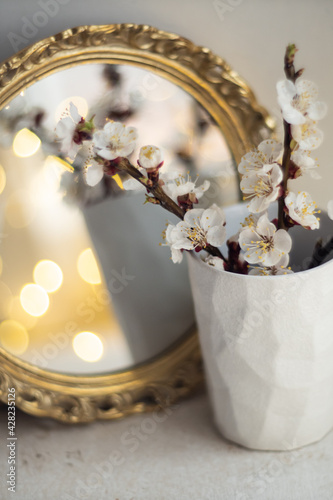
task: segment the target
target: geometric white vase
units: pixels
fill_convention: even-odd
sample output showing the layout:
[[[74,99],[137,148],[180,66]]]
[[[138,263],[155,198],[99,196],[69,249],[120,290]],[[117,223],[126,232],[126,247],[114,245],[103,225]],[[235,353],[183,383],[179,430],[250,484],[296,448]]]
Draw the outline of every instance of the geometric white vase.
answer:
[[[277,276],[249,276],[220,271],[202,262],[198,256],[188,254],[190,278],[208,387],[212,404],[216,425],[224,437],[246,447],[261,450],[287,450],[297,448],[317,441],[333,428],[333,260],[316,268],[292,274]],[[310,233],[299,227],[293,241],[295,255],[311,256],[314,240],[327,230],[326,218],[321,225],[321,231],[311,231],[311,243],[302,241],[302,234]],[[227,225],[232,228],[231,235],[244,217],[244,205],[225,210]],[[328,223],[332,236],[333,225]]]

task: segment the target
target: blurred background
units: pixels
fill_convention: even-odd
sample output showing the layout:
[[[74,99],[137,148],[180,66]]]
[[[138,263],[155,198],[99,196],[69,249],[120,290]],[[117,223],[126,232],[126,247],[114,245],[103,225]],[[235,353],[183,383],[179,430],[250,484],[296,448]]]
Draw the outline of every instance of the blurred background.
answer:
[[[302,186],[313,194],[313,198],[324,208],[333,195],[331,167],[332,149],[330,143],[330,132],[333,128],[333,96],[332,92],[333,70],[333,2],[329,0],[282,0],[278,2],[263,0],[169,0],[165,3],[148,0],[97,0],[93,2],[85,0],[0,0],[0,31],[1,35],[0,60],[5,59],[27,45],[71,27],[87,24],[133,23],[148,24],[187,37],[198,45],[206,46],[226,60],[251,86],[261,103],[275,116],[279,116],[275,87],[276,82],[283,77],[283,53],[287,43],[294,42],[299,48],[296,65],[307,68],[304,77],[314,81],[319,85],[321,99],[329,104],[329,115],[319,124],[326,138],[317,155],[321,169],[322,181],[313,182],[310,178],[302,179]]]

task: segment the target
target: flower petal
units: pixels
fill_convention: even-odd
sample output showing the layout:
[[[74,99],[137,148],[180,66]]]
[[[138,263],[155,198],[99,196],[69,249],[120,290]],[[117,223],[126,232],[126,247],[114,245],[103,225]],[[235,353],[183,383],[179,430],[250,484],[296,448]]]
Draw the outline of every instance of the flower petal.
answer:
[[[207,242],[211,245],[217,247],[222,245],[226,238],[226,230],[224,226],[215,226],[209,229],[208,228],[207,236],[206,234]]]
[[[272,168],[271,173],[270,171],[271,182],[274,187],[275,187],[282,182],[283,176],[282,170],[279,166],[279,165],[275,163]]]
[[[176,263],[181,263],[183,259],[183,254],[181,250],[177,249],[176,248],[172,246],[171,249],[171,257],[173,262]]]
[[[98,155],[103,158],[107,160],[112,160],[118,157],[119,155],[113,151],[112,151],[109,149],[101,149],[98,151]]]
[[[317,85],[313,82],[309,80],[303,79],[298,79],[295,84],[296,92],[299,96],[305,95],[307,100],[311,101],[311,102],[317,99],[318,95],[318,89]]]
[[[157,166],[161,164],[163,160],[162,153],[161,149],[155,146],[151,145],[147,145],[140,148],[139,159],[140,166],[146,169],[156,168]]]
[[[56,127],[55,132],[59,139],[65,138],[69,136],[70,136],[70,140],[72,140],[72,136],[76,126],[72,119],[69,117],[65,117],[59,121]]]
[[[290,105],[285,105],[282,109],[283,118],[287,123],[295,125],[299,125],[305,123],[306,119],[302,113],[298,110]]]
[[[196,195],[197,199],[200,199],[207,190],[208,190],[210,186],[210,182],[207,180],[205,180],[202,185],[199,186],[194,188],[193,190]]]
[[[78,111],[78,109],[74,104],[73,102],[70,102],[69,109],[70,114],[72,118],[76,124],[80,121],[82,117],[81,116]]]
[[[224,226],[225,224],[225,216],[223,210],[220,208],[215,204],[208,209],[204,210],[204,211],[201,217],[201,227],[206,231],[207,231],[214,226]]]
[[[325,116],[327,112],[327,107],[326,103],[317,101],[317,102],[312,103],[309,107],[308,111],[308,115],[311,120],[319,120],[325,117]]]
[[[333,220],[333,200],[330,200],[327,205],[327,209],[328,215],[331,220]]]
[[[94,163],[94,164],[88,167],[85,174],[86,182],[88,185],[92,187],[98,184],[102,179],[104,175],[103,167],[97,163]]]
[[[145,191],[146,189],[142,184],[135,179],[134,178],[130,178],[123,181],[123,188],[126,190],[131,191],[129,190],[141,191]]]
[[[259,213],[263,212],[267,210],[271,202],[266,198],[268,197],[254,197],[250,202],[248,206],[248,208],[251,213]]]
[[[251,243],[257,236],[255,232],[252,228],[247,227],[241,231],[239,237],[239,244],[241,248],[243,251],[247,251],[248,247]]]
[[[291,101],[297,92],[296,87],[294,83],[287,79],[277,82],[276,86],[278,97],[278,101],[281,107],[284,104]]]
[[[257,223],[256,230],[256,232],[262,236],[270,238],[271,237],[276,233],[276,226],[272,223],[268,219],[267,215],[262,215],[259,219]]]
[[[275,234],[274,239],[274,247],[279,251],[282,253],[289,253],[291,249],[292,245],[292,241],[290,236],[287,231],[283,229],[279,229]]]
[[[193,227],[198,224],[200,224],[200,221],[202,216],[204,212],[204,209],[192,209],[188,211],[187,211],[184,217],[184,221],[191,227]]]
[[[262,254],[262,260],[260,261],[263,265],[268,267],[275,266],[279,261],[281,259],[282,253],[281,251],[274,247],[274,248],[269,251],[269,252]]]
[[[270,139],[261,142],[258,147],[258,149],[266,158],[266,162],[268,163],[272,163],[277,161],[280,157],[282,153],[283,149],[283,145],[280,143],[272,139]]]

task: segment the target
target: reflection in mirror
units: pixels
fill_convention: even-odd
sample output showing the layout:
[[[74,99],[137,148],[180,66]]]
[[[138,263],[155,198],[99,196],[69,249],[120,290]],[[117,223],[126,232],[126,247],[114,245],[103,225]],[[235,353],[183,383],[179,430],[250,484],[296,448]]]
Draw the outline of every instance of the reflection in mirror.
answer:
[[[101,178],[91,175],[87,180],[83,174],[85,163],[82,152],[76,157],[72,168],[67,157],[63,156],[55,139],[55,129],[60,117],[68,113],[69,103],[73,102],[83,117],[95,115],[95,122],[101,126],[108,120],[121,121],[137,128],[139,136],[138,146],[131,159],[135,163],[140,145],[155,144],[164,151],[164,172],[174,172],[181,175],[210,180],[211,185],[197,206],[204,207],[214,202],[221,205],[235,202],[238,197],[237,185],[230,151],[220,131],[206,111],[188,94],[174,84],[147,71],[132,66],[89,64],[72,68],[49,76],[28,88],[8,104],[0,113],[0,208],[1,212],[0,281],[0,347],[24,360],[43,368],[64,373],[99,373],[125,369],[155,357],[194,328],[194,314],[185,262],[176,266],[170,261],[168,249],[158,246],[167,220],[165,211],[150,205],[143,205],[144,194],[141,190],[124,191],[123,184],[126,179],[119,175]]]

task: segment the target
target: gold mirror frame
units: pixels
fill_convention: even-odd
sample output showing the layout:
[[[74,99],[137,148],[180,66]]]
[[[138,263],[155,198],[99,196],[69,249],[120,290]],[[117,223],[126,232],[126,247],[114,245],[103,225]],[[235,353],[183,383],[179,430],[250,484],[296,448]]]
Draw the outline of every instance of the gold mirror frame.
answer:
[[[99,26],[84,26],[67,30],[36,43],[6,60],[0,67],[0,109],[26,87],[55,72],[83,63],[109,63],[134,65],[150,71],[178,85],[194,97],[212,116],[223,133],[237,163],[245,152],[271,134],[274,123],[264,109],[258,105],[253,93],[245,82],[219,57],[206,48],[199,47],[182,37],[145,25],[118,24]],[[171,404],[193,392],[202,383],[203,377],[197,332],[191,332],[162,354],[149,361],[129,370],[102,375],[84,376],[63,375],[38,368],[18,359],[0,348],[0,400],[6,404],[8,388],[16,388],[16,406],[29,414],[51,417],[67,423],[89,422],[98,419],[118,418],[130,414],[156,410]]]

